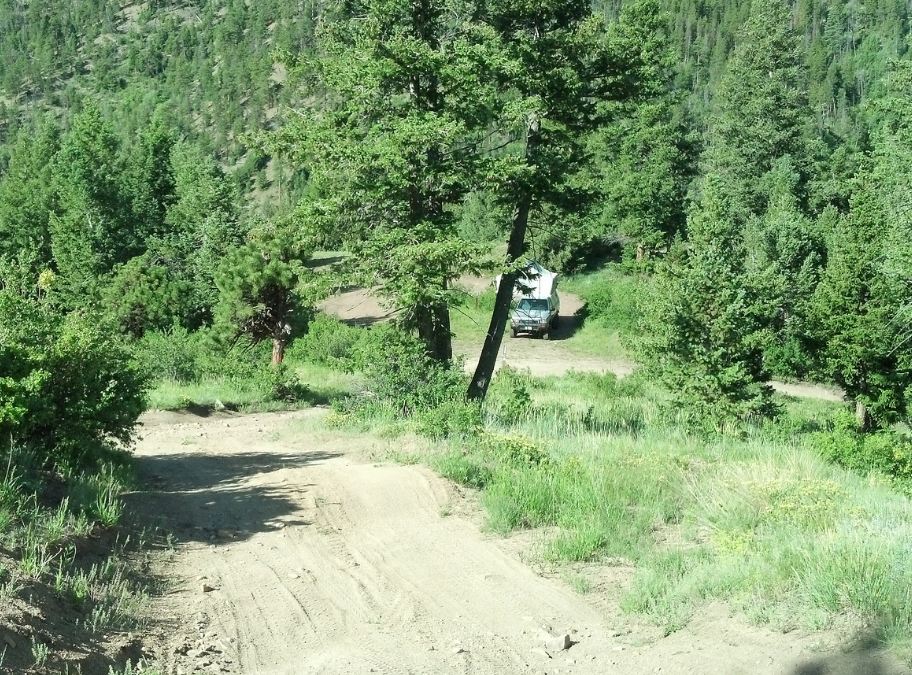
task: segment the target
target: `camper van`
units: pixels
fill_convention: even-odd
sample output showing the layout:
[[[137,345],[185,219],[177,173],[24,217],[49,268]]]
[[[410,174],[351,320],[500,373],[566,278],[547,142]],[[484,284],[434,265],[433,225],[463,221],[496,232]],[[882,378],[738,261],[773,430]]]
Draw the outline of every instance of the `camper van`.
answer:
[[[513,304],[511,315],[511,336],[516,337],[520,334],[540,335],[546,339],[550,338],[551,331],[557,328],[559,322],[560,300],[557,291],[558,274],[550,271],[534,261],[528,261],[514,291]],[[499,286],[501,276],[495,280],[495,286]]]

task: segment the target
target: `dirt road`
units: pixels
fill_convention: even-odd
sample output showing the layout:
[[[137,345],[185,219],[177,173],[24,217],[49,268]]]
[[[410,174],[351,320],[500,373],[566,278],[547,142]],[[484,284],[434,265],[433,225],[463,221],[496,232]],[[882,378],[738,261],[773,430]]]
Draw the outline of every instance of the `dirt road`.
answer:
[[[821,670],[828,662],[813,655],[817,639],[786,636],[748,626],[717,607],[674,635],[663,639],[654,629],[633,623],[619,612],[616,600],[630,575],[624,566],[587,569],[596,591],[582,596],[561,579],[540,576],[520,559],[529,550],[525,537],[506,540],[482,533],[474,505],[447,483],[422,467],[376,463],[392,443],[325,431],[318,410],[298,413],[208,418],[158,414],[147,418],[138,454],[141,477],[149,489],[131,496],[133,508],[176,532],[176,549],[165,575],[174,581],[174,590],[155,601],[159,620],[156,650],[171,672],[288,673],[479,673],[767,673],[866,672],[878,665],[869,654],[856,661],[837,660],[841,670]]]
[[[522,337],[515,339],[505,336],[494,370],[506,366],[527,371],[536,377],[561,376],[571,371],[584,372],[612,373],[619,377],[625,377],[633,372],[635,365],[632,361],[579,354],[572,349],[573,336],[582,321],[580,313],[585,303],[580,297],[565,291],[561,291],[561,324],[550,341]],[[367,326],[390,319],[396,315],[383,305],[375,296],[365,289],[353,288],[331,296],[320,305],[321,310],[353,324]],[[791,396],[840,402],[844,399],[843,392],[834,387],[809,383],[788,383],[772,381],[771,385],[778,391]],[[467,372],[474,372],[481,350],[481,344],[460,340],[458,335],[453,348],[456,354],[464,357]],[[464,277],[459,283],[467,292],[477,295],[483,292],[489,283],[479,277]]]

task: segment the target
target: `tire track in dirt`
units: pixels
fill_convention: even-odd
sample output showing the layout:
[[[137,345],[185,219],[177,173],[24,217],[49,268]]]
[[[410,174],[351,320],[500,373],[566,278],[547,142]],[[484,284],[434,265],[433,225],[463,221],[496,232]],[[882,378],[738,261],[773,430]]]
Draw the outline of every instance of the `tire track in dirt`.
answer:
[[[137,456],[143,481],[159,488],[130,496],[133,508],[174,531],[178,540],[173,564],[164,572],[175,581],[174,591],[155,600],[160,621],[159,652],[170,672],[290,673],[585,673],[796,673],[801,658],[813,658],[811,640],[750,627],[725,612],[708,615],[668,639],[623,617],[610,597],[593,602],[571,590],[563,581],[538,575],[516,556],[516,542],[483,535],[475,518],[441,513],[473,513],[450,485],[422,466],[375,465],[367,459],[402,442],[374,440],[324,430],[318,410],[294,413],[202,419],[179,415],[148,416]],[[568,651],[553,647],[541,627],[576,641]]]

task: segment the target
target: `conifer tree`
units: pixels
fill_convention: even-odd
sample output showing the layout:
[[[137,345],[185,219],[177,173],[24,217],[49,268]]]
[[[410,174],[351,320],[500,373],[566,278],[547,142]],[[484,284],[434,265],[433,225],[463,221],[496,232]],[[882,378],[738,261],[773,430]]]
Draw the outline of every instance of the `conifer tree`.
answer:
[[[815,317],[819,334],[826,342],[822,376],[838,383],[855,404],[859,427],[863,430],[881,427],[907,415],[909,403],[906,391],[912,368],[912,225],[912,162],[912,62],[906,60],[895,64],[895,73],[888,79],[886,95],[876,106],[880,123],[874,132],[874,152],[864,169],[859,173],[849,215],[841,219],[830,235],[826,271],[814,299]]]
[[[216,325],[235,341],[243,339],[255,344],[267,340],[273,344],[272,363],[277,366],[283,362],[286,347],[318,298],[314,272],[308,269],[304,264],[313,252],[291,228],[265,225],[253,228],[247,242],[230,252],[221,265],[216,279],[220,295],[215,315]]]
[[[742,234],[743,220],[748,216],[731,196],[731,188],[724,179],[711,175],[706,181],[701,205],[688,221],[689,238],[659,268],[654,295],[649,304],[646,325],[649,334],[640,348],[640,357],[648,370],[666,385],[678,403],[694,413],[699,420],[720,428],[726,421],[769,415],[775,412],[763,359],[763,332],[769,321],[768,303],[753,284],[745,265],[745,249]]]
[[[54,202],[52,159],[57,149],[58,134],[51,122],[45,121],[36,129],[26,129],[20,133],[12,150],[9,166],[0,179],[0,257],[15,258],[28,257],[35,266],[45,267],[51,260],[50,218]]]
[[[788,5],[782,0],[751,0],[749,17],[738,33],[733,53],[728,61],[716,96],[707,131],[707,151],[704,161],[704,173],[723,176],[752,212],[761,213],[764,205],[764,197],[759,188],[760,180],[780,157],[790,156],[801,179],[798,189],[803,190],[808,161],[804,135],[807,127],[806,81],[800,57],[798,37],[793,29]]]
[[[512,0],[492,0],[485,4],[480,19],[494,30],[502,46],[502,62],[499,67],[503,106],[500,122],[504,131],[519,140],[520,154],[499,165],[502,197],[514,208],[507,248],[507,260],[479,361],[468,391],[469,399],[485,398],[503,337],[513,293],[526,253],[527,233],[531,211],[547,204],[568,208],[579,207],[581,195],[572,186],[586,157],[585,143],[588,133],[611,121],[619,103],[658,96],[664,92],[664,66],[667,54],[656,3],[645,1],[626,6],[617,21],[606,28],[586,0],[550,0],[534,3]]]
[[[62,301],[70,307],[98,301],[99,279],[111,272],[115,265],[124,262],[142,250],[143,243],[133,227],[129,205],[122,189],[122,169],[118,160],[118,145],[112,128],[95,105],[90,103],[73,121],[72,127],[65,136],[53,164],[56,205],[50,220],[51,244],[55,264],[60,274],[59,288]]]
[[[322,36],[322,49],[316,63],[304,62],[301,69],[309,94],[327,94],[314,105],[299,111],[280,136],[278,146],[304,164],[311,175],[311,192],[320,198],[306,200],[304,219],[320,223],[333,240],[341,236],[353,253],[354,276],[363,283],[376,287],[399,312],[399,320],[406,328],[416,330],[431,357],[444,363],[453,357],[449,309],[458,299],[451,282],[475,266],[481,250],[457,236],[456,209],[472,184],[480,157],[481,133],[487,131],[485,111],[493,94],[486,34],[470,22],[466,5],[448,0],[364,0],[346,5],[347,15],[328,25]]]

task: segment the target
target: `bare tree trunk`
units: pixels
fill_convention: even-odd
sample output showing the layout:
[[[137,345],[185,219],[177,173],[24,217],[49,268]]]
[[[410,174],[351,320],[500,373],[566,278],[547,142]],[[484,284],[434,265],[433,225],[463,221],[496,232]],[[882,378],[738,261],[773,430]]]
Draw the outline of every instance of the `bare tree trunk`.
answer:
[[[870,431],[873,425],[873,421],[869,411],[862,401],[855,401],[855,413],[858,429],[862,432],[866,432]]]
[[[287,342],[284,338],[273,338],[272,363],[275,366],[283,364]]]
[[[448,306],[437,306],[423,307],[418,310],[417,327],[419,337],[425,345],[427,354],[435,360],[443,364],[449,363],[453,358],[451,321]]]

